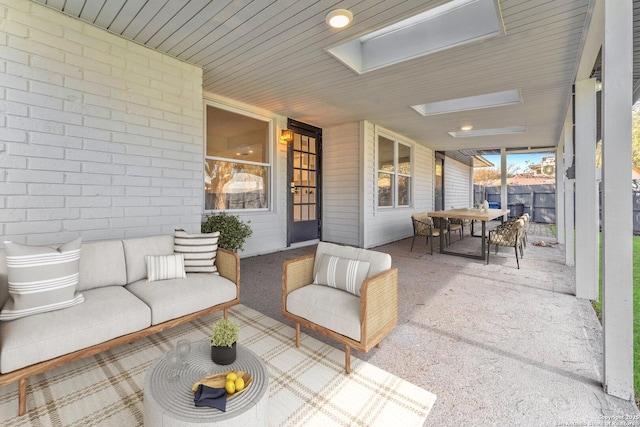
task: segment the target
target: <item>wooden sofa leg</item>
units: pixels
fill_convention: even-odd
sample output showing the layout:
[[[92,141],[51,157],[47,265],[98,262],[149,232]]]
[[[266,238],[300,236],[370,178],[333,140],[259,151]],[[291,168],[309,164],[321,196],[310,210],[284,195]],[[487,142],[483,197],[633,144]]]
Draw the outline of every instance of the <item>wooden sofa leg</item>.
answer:
[[[347,345],[345,345],[345,370],[346,374],[350,374],[350,347]]]
[[[300,344],[300,324],[298,323],[296,323],[296,347],[299,348]]]
[[[223,316],[226,321],[228,318],[228,310],[229,309],[225,308],[223,310]]]
[[[19,416],[25,415],[26,413],[26,394],[27,382],[26,378],[23,378],[19,380]]]
[[[375,346],[376,348],[380,348],[381,346],[381,342],[378,342]]]

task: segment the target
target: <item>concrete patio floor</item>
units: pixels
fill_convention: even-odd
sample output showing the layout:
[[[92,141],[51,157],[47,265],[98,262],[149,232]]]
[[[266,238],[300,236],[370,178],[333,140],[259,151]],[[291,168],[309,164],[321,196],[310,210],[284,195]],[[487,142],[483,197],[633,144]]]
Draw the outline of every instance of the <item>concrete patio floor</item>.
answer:
[[[605,395],[602,386],[602,328],[589,301],[574,298],[575,276],[571,268],[564,266],[564,247],[557,244],[547,225],[532,224],[529,233],[529,243],[518,271],[512,248],[501,248],[497,256],[492,251],[489,265],[482,261],[435,253],[430,256],[423,241],[417,241],[411,252],[411,237],[375,248],[392,256],[394,266],[399,268],[399,316],[397,328],[375,349],[366,354],[354,351],[352,355],[390,372],[436,394],[437,401],[425,425],[436,426],[472,425],[481,426],[640,425],[640,413],[634,403]],[[243,259],[241,263],[241,303],[290,325],[281,315],[281,271],[284,260],[315,251],[315,245]],[[465,236],[462,243],[479,246],[481,239]],[[303,328],[304,332],[342,349],[334,342]],[[553,243],[551,247],[533,246],[534,241]]]

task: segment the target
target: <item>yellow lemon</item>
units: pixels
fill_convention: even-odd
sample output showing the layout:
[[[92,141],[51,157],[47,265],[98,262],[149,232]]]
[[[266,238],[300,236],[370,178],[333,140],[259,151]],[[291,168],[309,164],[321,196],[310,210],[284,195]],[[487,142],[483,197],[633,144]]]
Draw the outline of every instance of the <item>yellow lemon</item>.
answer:
[[[227,382],[226,380],[225,388],[228,393],[231,394],[235,393],[236,389],[235,382],[230,380],[229,380]]]
[[[240,391],[244,389],[245,385],[243,378],[240,377],[235,380],[235,389],[236,391]]]
[[[226,380],[235,381],[237,379],[237,375],[236,373],[232,371],[233,372],[229,372],[226,377]]]

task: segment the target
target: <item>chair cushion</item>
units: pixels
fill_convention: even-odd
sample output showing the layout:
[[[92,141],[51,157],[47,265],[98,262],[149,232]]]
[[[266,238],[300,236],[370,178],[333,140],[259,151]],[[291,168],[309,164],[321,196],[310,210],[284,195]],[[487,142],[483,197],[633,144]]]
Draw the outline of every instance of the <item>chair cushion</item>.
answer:
[[[311,322],[348,337],[359,342],[361,337],[360,304],[360,298],[356,296],[341,290],[322,285],[312,284],[299,288],[287,295],[286,308],[288,312]]]
[[[121,286],[110,286],[84,291],[85,302],[65,309],[33,315],[8,322],[0,322],[0,372],[4,374],[26,366],[92,346],[126,334],[144,329],[150,325],[150,308]]]
[[[233,300],[237,297],[237,288],[235,284],[222,276],[210,273],[188,273],[186,278],[165,280],[157,282],[149,282],[145,280],[140,280],[126,286],[128,290],[147,304],[151,309],[151,321],[153,325]]]
[[[41,247],[29,246],[11,242],[4,242],[6,253],[9,298],[0,312],[0,320],[7,321],[30,315],[56,310],[82,303],[84,299],[81,293],[76,292],[78,281],[81,237],[59,247]]]
[[[175,254],[173,255],[145,256],[147,267],[147,279],[149,282],[162,280],[175,279],[180,279],[186,277],[184,262],[184,258],[182,254]]]
[[[176,228],[174,236],[174,253],[184,255],[185,265],[185,271],[190,272],[217,273],[215,262],[220,232],[191,234],[180,228]]]
[[[122,241],[124,249],[126,263],[127,281],[127,285],[145,278],[147,273],[146,268],[145,255],[166,255],[173,254],[174,236],[172,235],[157,236],[129,239]]]
[[[371,250],[358,248],[350,246],[346,246],[325,242],[320,242],[317,246],[313,272],[313,278],[317,274],[323,254],[327,254],[349,259],[367,261],[370,265],[367,278],[387,270],[391,268],[392,261],[390,255],[384,253]]]
[[[125,257],[122,240],[113,240],[111,241],[105,241],[88,243],[82,244],[80,259],[78,290],[82,291],[95,288],[116,285],[123,286],[127,284]]]
[[[355,295],[360,296],[360,290],[362,283],[366,278],[370,267],[370,263],[366,261],[361,261],[343,258],[326,254],[321,258],[318,270],[314,278],[314,284],[326,285],[346,291]]]

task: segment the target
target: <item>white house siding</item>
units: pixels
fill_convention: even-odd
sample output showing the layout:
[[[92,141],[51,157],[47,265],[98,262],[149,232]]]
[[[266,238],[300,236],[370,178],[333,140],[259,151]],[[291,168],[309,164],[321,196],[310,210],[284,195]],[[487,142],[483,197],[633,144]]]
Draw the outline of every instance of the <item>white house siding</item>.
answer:
[[[472,204],[471,198],[472,190],[472,168],[456,160],[446,157],[445,160],[444,173],[445,193],[444,208],[449,209],[453,207],[457,208],[470,207]]]
[[[240,257],[246,257],[286,249],[287,239],[287,197],[289,189],[287,179],[287,145],[278,143],[281,130],[286,128],[286,117],[280,116],[268,111],[221,96],[205,92],[205,100],[212,101],[219,105],[226,106],[274,120],[273,146],[270,152],[273,159],[271,181],[272,179],[270,206],[269,210],[243,211],[229,211],[230,214],[236,215],[242,220],[249,223],[253,233],[245,242],[243,251],[240,251]],[[204,198],[202,183],[200,183],[200,196]]]
[[[388,135],[396,137],[404,142],[411,144],[413,148],[413,161],[414,165],[412,194],[413,200],[413,206],[404,208],[383,208],[379,209],[376,207],[377,171],[375,160],[376,146],[376,125],[366,120],[363,124],[363,155],[364,163],[363,204],[364,208],[363,217],[364,234],[362,247],[370,248],[411,236],[412,228],[410,217],[412,213],[426,211],[432,209],[433,191],[433,151],[397,134],[378,127],[378,129]]]
[[[351,122],[323,129],[322,174],[322,240],[331,242],[356,246],[360,246],[361,234],[360,224],[361,188],[364,177],[362,172],[360,150],[360,122]]]
[[[203,121],[202,100],[202,73],[200,69],[134,43],[30,1],[0,0],[2,31],[0,38],[0,166],[0,233],[3,239],[30,244],[56,244],[81,236],[85,241],[171,233],[176,224],[191,229],[199,227],[202,210]]]

